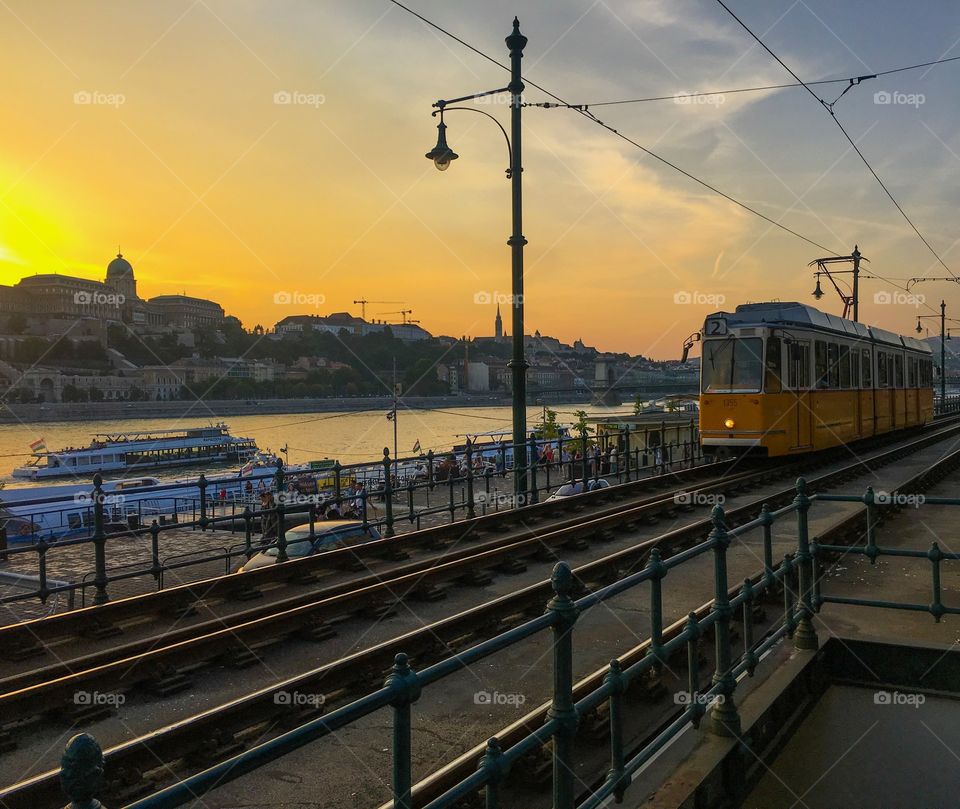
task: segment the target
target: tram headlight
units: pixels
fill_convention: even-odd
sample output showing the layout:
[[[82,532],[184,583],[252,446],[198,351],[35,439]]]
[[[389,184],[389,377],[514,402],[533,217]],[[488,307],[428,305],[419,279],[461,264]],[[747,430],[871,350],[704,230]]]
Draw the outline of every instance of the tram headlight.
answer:
[[[734,419],[730,418],[727,418],[724,422],[724,426],[728,429],[732,429],[735,427],[735,423]]]

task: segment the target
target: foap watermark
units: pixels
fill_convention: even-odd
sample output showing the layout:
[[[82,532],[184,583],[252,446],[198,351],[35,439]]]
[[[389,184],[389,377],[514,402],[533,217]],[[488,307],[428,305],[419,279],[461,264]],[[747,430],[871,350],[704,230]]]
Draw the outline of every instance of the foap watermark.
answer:
[[[321,693],[305,693],[297,691],[292,691],[279,690],[274,695],[274,703],[277,705],[287,706],[319,708],[325,704],[326,696]]]
[[[125,501],[125,496],[121,494],[107,493],[100,491],[84,492],[76,493],[73,497],[74,503],[81,506],[108,505],[122,505]]]
[[[488,705],[509,706],[518,707],[523,705],[526,701],[526,695],[514,692],[487,691],[483,690],[474,693],[474,703],[477,705]]]
[[[515,494],[495,491],[491,492],[480,491],[476,493],[474,499],[476,504],[485,504],[502,508],[508,508],[521,507],[527,505],[529,501],[529,496],[524,494]]]
[[[918,294],[902,291],[894,291],[882,290],[874,293],[874,303],[884,305],[910,305],[918,308],[926,302],[926,297],[922,294]]]
[[[126,700],[126,696],[122,693],[116,692],[82,691],[78,691],[74,693],[74,704],[78,706],[103,706],[116,708],[124,704]]]
[[[878,105],[897,105],[912,106],[916,108],[925,103],[925,95],[921,93],[906,93],[898,91],[877,91],[873,97],[874,103]]]
[[[874,704],[879,705],[903,705],[918,708],[924,704],[926,700],[925,694],[914,694],[895,691],[891,692],[885,691],[878,691],[874,693]]]
[[[725,496],[720,493],[692,492],[679,492],[674,495],[674,502],[679,505],[709,506],[722,505],[725,503]]]
[[[725,103],[725,98],[724,94],[718,93],[678,93],[673,96],[673,100],[675,104],[697,106],[715,106],[719,107]]]
[[[511,305],[515,302],[523,304],[523,296],[503,293],[495,290],[493,291],[479,291],[474,294],[473,299],[474,304],[481,305],[489,305],[494,303],[498,304]]]
[[[325,95],[318,93],[313,93],[296,90],[278,90],[273,95],[273,102],[275,105],[296,106],[309,106],[314,108],[318,108],[325,103]]]
[[[684,691],[674,692],[674,704],[682,706],[687,706],[697,704],[708,707],[714,704],[723,704],[725,700],[725,695],[721,694],[714,695],[688,692]]]
[[[473,100],[475,104],[486,105],[502,105],[507,106],[512,103],[512,94],[508,91],[500,91],[502,92],[491,93]],[[520,100],[521,104],[525,103],[525,98],[521,93]]]
[[[73,102],[77,105],[106,106],[110,106],[117,108],[126,102],[126,96],[121,93],[108,93],[95,90],[91,91],[85,90],[80,90],[73,93]]]
[[[708,293],[697,291],[677,291],[673,297],[673,303],[681,305],[701,305],[722,306],[726,299],[725,295],[716,293]]]
[[[79,291],[74,293],[74,304],[84,306],[101,305],[119,308],[125,303],[125,296],[120,293],[108,293],[96,291]]]
[[[918,509],[925,501],[925,496],[922,494],[911,494],[896,492],[878,491],[874,493],[874,503],[879,505],[910,506]]]
[[[290,305],[320,307],[325,303],[325,296],[317,293],[307,293],[294,290],[294,291],[279,290],[275,292],[273,296],[273,301],[275,305]]]

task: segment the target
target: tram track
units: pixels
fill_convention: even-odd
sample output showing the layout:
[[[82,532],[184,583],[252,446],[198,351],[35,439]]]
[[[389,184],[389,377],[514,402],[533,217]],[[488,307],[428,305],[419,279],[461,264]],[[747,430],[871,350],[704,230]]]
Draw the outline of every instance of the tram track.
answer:
[[[420,666],[499,632],[541,611],[550,591],[549,581],[543,581],[437,622],[437,623],[343,658],[107,750],[108,773],[127,772],[126,786],[115,784],[109,797],[115,802],[143,791],[152,770],[168,781],[172,773],[201,769],[207,762],[228,757],[268,726],[282,730],[311,714],[301,706],[279,705],[275,695],[281,690],[322,693],[327,709],[379,685],[396,651],[406,651]],[[582,565],[574,571],[584,593],[642,567],[654,546],[669,554],[701,541],[709,529],[709,519],[699,521]],[[78,688],[114,687],[117,662],[134,671],[146,661],[128,659],[86,670],[56,683],[43,683],[0,696],[0,712],[6,717],[10,708],[27,718],[30,712],[22,707],[38,700],[50,705]],[[811,491],[872,469],[960,432],[960,427],[951,427],[809,480]],[[589,515],[574,526],[533,537],[544,551],[562,547],[572,541],[598,537],[610,529],[614,515],[599,516]],[[55,773],[49,773],[0,792],[0,804],[10,808],[42,805],[38,796],[50,794]],[[791,499],[795,490],[790,487],[727,512],[731,527],[754,518],[764,502],[775,508]],[[415,572],[383,582],[391,593],[417,581]],[[179,643],[154,651],[174,657],[188,648]],[[185,642],[218,644],[222,639],[209,638]],[[642,508],[626,518],[643,518]],[[472,556],[470,565],[488,561]],[[556,559],[552,552],[544,559]],[[434,568],[456,563],[448,561]]]

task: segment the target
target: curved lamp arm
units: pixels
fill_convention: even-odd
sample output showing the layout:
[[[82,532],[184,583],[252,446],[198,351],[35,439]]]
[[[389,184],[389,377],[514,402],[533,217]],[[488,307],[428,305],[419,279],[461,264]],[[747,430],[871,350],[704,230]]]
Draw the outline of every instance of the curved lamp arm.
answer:
[[[511,143],[505,129],[502,125],[495,117],[488,113],[475,107],[457,106],[448,106],[444,105],[430,114],[433,116],[441,115],[441,121],[443,113],[452,110],[472,111],[484,115],[495,123],[502,133],[505,139],[508,151],[508,165],[512,167],[513,160]],[[506,176],[508,179],[512,177],[512,168],[506,169]]]

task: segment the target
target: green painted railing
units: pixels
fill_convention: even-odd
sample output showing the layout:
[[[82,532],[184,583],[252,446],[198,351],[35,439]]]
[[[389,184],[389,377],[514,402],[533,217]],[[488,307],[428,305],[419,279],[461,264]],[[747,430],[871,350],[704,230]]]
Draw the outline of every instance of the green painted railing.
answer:
[[[554,809],[596,809],[611,797],[620,802],[633,774],[690,725],[697,726],[706,717],[708,730],[724,736],[740,735],[740,719],[735,696],[739,680],[752,674],[764,654],[788,636],[799,650],[819,647],[812,616],[826,603],[929,611],[935,618],[960,612],[941,603],[940,562],[960,559],[960,555],[941,552],[935,543],[929,552],[883,548],[876,544],[877,509],[900,506],[898,495],[881,495],[869,490],[862,496],[808,494],[806,481],[801,477],[793,503],[775,511],[764,506],[759,517],[730,530],[719,505],[712,512],[712,530],[704,541],[664,559],[655,547],[643,569],[578,599],[573,597],[577,586],[574,573],[563,561],[552,571],[553,594],[543,615],[417,672],[404,654],[399,654],[382,688],[132,804],[125,809],[159,809],[190,804],[213,789],[389,706],[393,714],[393,806],[397,809],[412,809],[412,710],[425,689],[495,653],[548,630],[552,633],[553,695],[544,724],[505,750],[497,738],[489,739],[476,771],[427,804],[426,809],[446,809],[484,790],[486,809],[498,809],[504,778],[521,759],[552,741]],[[602,684],[575,702],[574,641],[576,624],[583,612],[649,581],[651,634],[648,653],[629,666],[612,659]],[[825,553],[862,553],[872,560],[884,555],[930,559],[933,575],[933,602],[925,605],[824,596],[819,589],[819,569]],[[686,649],[688,703],[653,739],[629,756],[624,746],[624,695],[630,684]],[[671,571],[701,556],[713,556],[714,595],[708,612],[690,612],[682,631],[665,638],[662,581]],[[608,704],[610,768],[604,782],[577,806],[575,737],[580,719],[604,704]],[[846,546],[810,542],[808,510],[815,501],[861,502],[866,505],[866,544]],[[96,741],[82,733],[69,743],[62,765],[63,784],[76,809],[89,805],[82,801],[97,794],[103,759]],[[762,534],[763,569],[735,589],[728,580],[727,553],[732,542],[758,529]],[[761,598],[782,593],[783,614],[761,640],[754,640],[754,608]],[[790,515],[796,519],[797,551],[774,564],[772,525]],[[715,663],[709,687],[701,692],[698,643],[709,630],[714,634]],[[739,610],[742,615],[742,652],[735,655],[730,624]],[[928,504],[960,505],[957,499],[925,498]]]

